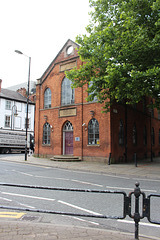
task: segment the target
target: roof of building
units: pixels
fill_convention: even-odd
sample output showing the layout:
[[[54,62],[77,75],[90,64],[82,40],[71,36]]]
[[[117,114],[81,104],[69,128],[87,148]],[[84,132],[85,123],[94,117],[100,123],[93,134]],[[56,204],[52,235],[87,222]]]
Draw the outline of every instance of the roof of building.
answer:
[[[18,92],[7,89],[2,88],[0,94],[0,98],[4,98],[6,99],[13,100],[26,103],[27,102],[27,98],[23,96],[19,93]],[[31,104],[35,104],[34,103],[29,100],[30,105]]]

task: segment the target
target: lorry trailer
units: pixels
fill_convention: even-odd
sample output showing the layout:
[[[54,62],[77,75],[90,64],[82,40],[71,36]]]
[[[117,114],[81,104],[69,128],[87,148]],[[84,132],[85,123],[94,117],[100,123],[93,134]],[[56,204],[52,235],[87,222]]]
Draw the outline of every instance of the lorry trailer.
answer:
[[[26,132],[24,131],[8,130],[0,129],[0,153],[4,154],[6,153],[10,153],[16,151],[24,152],[25,150],[26,136]],[[27,151],[29,150],[30,146],[30,141],[32,137],[32,134],[28,133],[27,138]]]

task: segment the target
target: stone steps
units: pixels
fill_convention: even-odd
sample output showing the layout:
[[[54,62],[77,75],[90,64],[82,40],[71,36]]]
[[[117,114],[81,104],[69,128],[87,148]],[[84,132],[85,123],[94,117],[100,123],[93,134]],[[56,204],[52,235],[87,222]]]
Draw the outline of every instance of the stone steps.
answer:
[[[55,155],[57,156],[53,156],[53,157],[49,159],[53,161],[68,162],[73,162],[80,161],[82,160],[78,158],[80,157],[77,157],[69,155]]]

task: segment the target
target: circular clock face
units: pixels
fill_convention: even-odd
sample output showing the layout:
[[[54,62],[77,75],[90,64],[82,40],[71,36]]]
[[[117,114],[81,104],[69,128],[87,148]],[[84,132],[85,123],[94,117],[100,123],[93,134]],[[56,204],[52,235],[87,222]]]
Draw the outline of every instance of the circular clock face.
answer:
[[[69,46],[67,49],[67,54],[70,55],[73,51],[73,46]]]

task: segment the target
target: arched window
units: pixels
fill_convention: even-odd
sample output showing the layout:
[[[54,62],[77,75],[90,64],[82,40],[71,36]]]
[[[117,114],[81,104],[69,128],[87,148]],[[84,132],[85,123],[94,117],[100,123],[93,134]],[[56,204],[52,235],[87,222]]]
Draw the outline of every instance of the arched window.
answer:
[[[92,91],[93,82],[91,80],[88,85],[88,88],[90,88],[90,91],[88,92],[88,96],[92,95],[92,93],[93,95],[95,91],[96,90]],[[97,96],[94,96],[93,101],[92,99],[93,103],[95,101],[97,101]]]
[[[153,146],[155,143],[155,135],[154,128],[152,126],[151,135],[151,142]]]
[[[74,89],[71,88],[71,84],[72,84],[71,80],[69,80],[69,79],[65,77],[62,82],[61,91],[61,105],[69,105],[74,103]]]
[[[124,121],[120,120],[119,131],[119,145],[124,145],[124,127],[123,122]]]
[[[91,119],[88,125],[88,144],[91,145],[98,145],[99,143],[99,125],[98,121],[94,118],[92,119]]]
[[[147,130],[146,126],[144,126],[143,135],[143,141],[144,145],[147,145]]]
[[[133,129],[133,144],[136,145],[137,143],[137,133],[136,124],[134,124]]]
[[[45,123],[43,127],[43,144],[50,144],[50,131],[51,133],[50,124],[49,123]]]
[[[50,88],[47,88],[44,93],[44,107],[45,109],[50,108],[51,108],[51,92]]]
[[[71,122],[69,121],[68,120],[64,126],[63,131],[73,131],[73,127]]]

